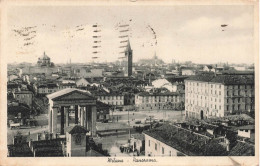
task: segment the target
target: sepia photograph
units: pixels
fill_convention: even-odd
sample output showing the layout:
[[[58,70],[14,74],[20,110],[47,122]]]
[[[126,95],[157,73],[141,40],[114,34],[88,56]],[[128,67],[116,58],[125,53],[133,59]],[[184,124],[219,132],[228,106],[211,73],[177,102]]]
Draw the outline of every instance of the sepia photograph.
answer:
[[[242,159],[244,165],[258,165],[259,145],[259,121],[259,51],[259,7],[258,1],[230,1],[212,4],[216,1],[202,1],[198,3],[173,1],[81,1],[77,3],[57,1],[10,1],[1,1],[2,10],[1,15],[1,132],[1,155],[5,160],[1,165],[17,165],[17,161],[33,160],[34,162],[41,161],[66,161],[72,165],[81,160],[95,162],[95,165],[129,164],[134,165],[138,164],[167,165],[176,161],[175,165],[195,165],[190,157],[199,162],[205,161],[209,165],[217,165],[223,156],[223,161],[229,159],[232,165],[239,165]],[[74,157],[81,157],[76,161]],[[237,162],[236,157],[240,157]]]

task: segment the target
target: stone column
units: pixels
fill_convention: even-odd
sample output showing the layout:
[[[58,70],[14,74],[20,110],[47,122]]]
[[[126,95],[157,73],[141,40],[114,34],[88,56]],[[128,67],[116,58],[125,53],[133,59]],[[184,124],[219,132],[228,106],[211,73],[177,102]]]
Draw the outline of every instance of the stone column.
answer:
[[[49,131],[51,134],[52,130],[52,112],[50,108],[50,104],[48,104],[48,119]]]
[[[64,135],[64,106],[61,106],[61,135]]]
[[[66,127],[70,126],[69,125],[69,107],[66,107],[65,111],[66,110],[65,112],[66,116]]]
[[[87,119],[87,131],[88,129],[91,133],[92,131],[92,119],[91,115],[92,109],[91,111],[91,106],[87,106],[86,109],[87,107],[87,117],[86,115]]]
[[[78,104],[78,122],[79,126],[81,124],[79,123],[81,120],[81,108]]]
[[[85,124],[84,122],[85,126],[85,129],[89,130],[89,123],[88,125],[89,119],[89,114],[88,116],[89,112],[88,106],[84,106],[85,112]]]
[[[80,107],[80,113],[81,111],[80,115],[81,113],[80,117],[81,115],[80,120],[81,118],[80,122],[82,127],[84,127],[84,107]]]
[[[53,136],[55,136],[57,132],[57,114],[58,108],[57,107],[53,107],[52,112],[52,130]]]
[[[92,132],[91,133],[92,136],[96,136],[96,125],[97,113],[96,106],[92,106],[91,109],[91,113],[92,113],[91,117],[92,125],[91,123],[92,128],[91,126],[92,131],[91,129]]]
[[[75,105],[75,123],[77,126],[78,122],[78,105]]]

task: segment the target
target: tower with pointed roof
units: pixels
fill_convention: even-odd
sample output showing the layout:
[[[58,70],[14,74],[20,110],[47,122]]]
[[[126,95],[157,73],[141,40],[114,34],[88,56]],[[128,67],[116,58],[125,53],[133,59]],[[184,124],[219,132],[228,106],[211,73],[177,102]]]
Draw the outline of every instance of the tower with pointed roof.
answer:
[[[128,38],[127,48],[126,46],[125,53],[125,58],[127,59],[125,64],[125,68],[124,75],[127,76],[131,76],[132,74],[132,58],[133,60],[132,54],[132,50],[131,48],[129,39]]]

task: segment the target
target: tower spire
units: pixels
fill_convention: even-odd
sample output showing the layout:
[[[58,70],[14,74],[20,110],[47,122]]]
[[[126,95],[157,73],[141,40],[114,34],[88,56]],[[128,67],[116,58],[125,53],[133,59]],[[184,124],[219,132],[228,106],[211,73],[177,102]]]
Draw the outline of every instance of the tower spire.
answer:
[[[125,51],[131,51],[131,47],[130,42],[128,37],[128,39],[127,46]]]

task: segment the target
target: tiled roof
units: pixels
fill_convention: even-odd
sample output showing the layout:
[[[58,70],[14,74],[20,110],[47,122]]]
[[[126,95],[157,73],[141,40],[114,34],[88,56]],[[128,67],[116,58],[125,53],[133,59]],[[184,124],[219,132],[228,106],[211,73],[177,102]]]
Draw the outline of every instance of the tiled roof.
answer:
[[[172,83],[179,82],[183,82],[186,78],[187,80],[188,76],[174,76],[176,77],[171,77],[165,78],[166,80]]]
[[[22,143],[20,144],[12,145],[8,145],[9,158],[10,157],[33,157],[33,152],[32,154],[30,147],[29,149],[28,143]]]
[[[212,82],[221,83],[226,85],[235,84],[254,84],[254,75],[219,75],[215,77],[211,80],[208,82]]]
[[[230,150],[229,155],[230,156],[254,156],[255,154],[255,148],[254,146],[247,143],[239,142]]]
[[[255,129],[255,125],[245,125],[247,126],[242,126],[237,129],[244,130],[251,130]]]
[[[164,124],[163,126],[150,130],[144,131],[143,133],[148,135],[164,143],[185,154],[191,156],[197,155],[198,156],[203,155],[203,150],[201,150],[205,145],[205,141],[208,141],[209,139],[205,137],[196,135],[182,129],[178,129],[177,127],[167,124]],[[194,149],[194,146],[198,146],[202,148],[197,149],[198,147]],[[189,143],[192,141],[194,143]]]
[[[137,95],[142,96],[169,96],[173,95],[178,96],[179,94],[180,93],[172,92],[158,93],[152,93],[146,92],[142,92]]]
[[[83,133],[87,133],[88,131],[84,128],[81,126],[77,125],[75,126],[74,126],[70,128],[67,129],[67,132],[70,134]]]
[[[242,114],[238,115],[230,115],[223,117],[215,117],[210,119],[224,121],[230,120],[231,121],[236,121],[240,120],[247,121],[254,123],[254,119],[248,115],[246,114]]]
[[[207,82],[211,81],[214,77],[214,75],[212,74],[200,74],[202,75],[197,75],[191,76],[188,78],[184,80],[191,80],[196,81]]]
[[[231,85],[248,84],[254,84],[254,75],[223,75],[205,74],[200,74],[202,75],[198,75],[192,76],[186,79],[187,80],[199,81],[204,82],[208,82],[219,83],[227,85]]]

